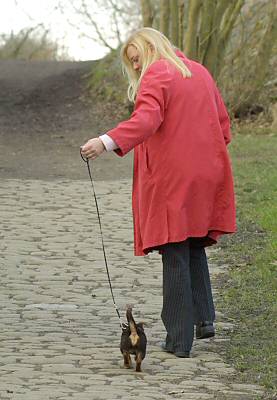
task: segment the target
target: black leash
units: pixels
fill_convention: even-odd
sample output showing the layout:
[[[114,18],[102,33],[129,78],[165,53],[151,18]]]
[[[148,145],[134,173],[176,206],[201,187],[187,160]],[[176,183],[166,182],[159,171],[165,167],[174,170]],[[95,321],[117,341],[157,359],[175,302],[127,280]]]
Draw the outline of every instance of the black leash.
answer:
[[[107,274],[112,298],[115,309],[120,322],[120,326],[122,330],[126,329],[126,324],[122,322],[120,314],[117,306],[116,305],[114,296],[110,277],[107,260],[105,249],[101,222],[98,204],[95,190],[92,177],[89,161],[89,159],[84,157],[81,152],[80,148],[80,153],[81,157],[83,160],[87,165],[89,175],[93,191],[94,198],[96,207],[101,236],[102,246]]]

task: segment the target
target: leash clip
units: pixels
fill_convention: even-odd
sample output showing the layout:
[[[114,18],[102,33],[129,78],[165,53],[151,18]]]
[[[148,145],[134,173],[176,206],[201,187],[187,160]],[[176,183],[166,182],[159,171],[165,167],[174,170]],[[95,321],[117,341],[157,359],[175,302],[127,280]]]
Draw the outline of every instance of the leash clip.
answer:
[[[124,323],[120,322],[121,327],[122,331],[126,330],[128,328],[128,324],[126,323]]]

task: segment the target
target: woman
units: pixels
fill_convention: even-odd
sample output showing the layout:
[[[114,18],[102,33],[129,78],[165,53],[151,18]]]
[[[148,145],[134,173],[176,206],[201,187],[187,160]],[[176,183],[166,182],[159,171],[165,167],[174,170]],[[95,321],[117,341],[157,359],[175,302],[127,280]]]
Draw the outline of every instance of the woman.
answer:
[[[166,341],[162,345],[163,349],[174,354],[178,357],[189,357],[193,341],[195,324],[198,339],[214,336],[214,322],[215,314],[206,255],[205,246],[215,244],[221,235],[235,232],[235,213],[233,181],[227,146],[231,139],[229,118],[225,107],[215,83],[207,70],[201,65],[188,59],[179,51],[175,49],[163,34],[151,28],[143,28],[134,33],[122,47],[121,56],[123,67],[129,78],[128,99],[135,101],[135,108],[129,120],[120,123],[106,134],[88,141],[81,149],[83,156],[94,159],[106,151],[114,150],[121,157],[134,148],[134,172],[132,204],[133,208],[135,255],[145,255],[153,250],[158,250],[162,255],[163,269],[163,302],[162,319],[167,331]]]

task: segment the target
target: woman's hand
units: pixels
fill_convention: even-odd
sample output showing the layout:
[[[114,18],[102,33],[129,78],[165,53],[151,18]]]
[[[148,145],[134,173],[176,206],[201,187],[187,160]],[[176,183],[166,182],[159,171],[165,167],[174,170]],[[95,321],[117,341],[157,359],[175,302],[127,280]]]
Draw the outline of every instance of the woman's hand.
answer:
[[[94,138],[92,139],[91,139],[81,147],[81,154],[85,157],[93,160],[100,156],[105,150],[105,148],[103,142],[98,138]]]

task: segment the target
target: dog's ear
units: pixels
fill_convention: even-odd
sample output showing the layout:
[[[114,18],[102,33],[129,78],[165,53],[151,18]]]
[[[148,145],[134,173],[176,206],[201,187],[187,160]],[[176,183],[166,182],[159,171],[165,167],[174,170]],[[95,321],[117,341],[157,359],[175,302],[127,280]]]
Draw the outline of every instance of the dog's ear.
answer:
[[[143,330],[145,326],[146,327],[147,327],[147,323],[146,325],[145,322],[140,322],[136,324],[137,326],[142,328]]]

